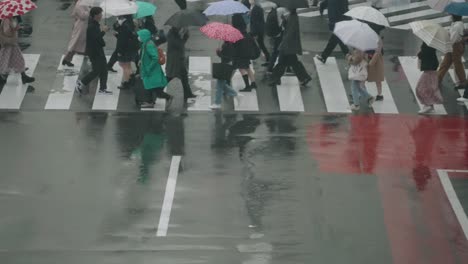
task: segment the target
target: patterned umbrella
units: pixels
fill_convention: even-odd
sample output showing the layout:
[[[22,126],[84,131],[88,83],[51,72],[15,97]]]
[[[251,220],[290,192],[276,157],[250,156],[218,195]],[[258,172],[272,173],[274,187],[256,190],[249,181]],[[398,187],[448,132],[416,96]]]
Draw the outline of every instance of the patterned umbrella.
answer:
[[[444,53],[452,52],[452,44],[450,40],[450,36],[448,31],[438,24],[427,20],[411,22],[410,25],[412,29],[414,34],[427,44],[427,45],[436,49]]]
[[[210,5],[203,13],[208,16],[215,15],[232,15],[238,13],[245,13],[249,12],[249,10],[246,6],[239,2],[231,0],[223,0],[225,1],[220,1],[212,3]]]
[[[25,14],[37,8],[37,7],[32,1],[28,0],[7,0],[0,2],[0,19],[5,19],[10,18],[16,16],[20,16]]]
[[[234,43],[244,38],[244,37],[241,32],[232,26],[231,25],[217,22],[213,22],[211,23],[206,25],[200,28],[200,30],[203,34],[212,39],[222,40],[225,41]]]

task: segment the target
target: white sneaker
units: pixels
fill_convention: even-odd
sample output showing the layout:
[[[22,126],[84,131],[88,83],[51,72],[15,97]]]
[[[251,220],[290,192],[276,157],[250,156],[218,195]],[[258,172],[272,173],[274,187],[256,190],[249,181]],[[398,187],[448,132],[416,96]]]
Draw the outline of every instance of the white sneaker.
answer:
[[[468,98],[462,97],[457,98],[457,101],[460,102],[464,103],[468,102]]]
[[[417,113],[422,114],[430,113],[434,111],[434,107],[432,106],[423,106],[423,108]]]
[[[221,105],[219,104],[213,104],[208,107],[213,110],[221,109]]]
[[[351,110],[354,111],[358,111],[360,108],[361,107],[353,104],[351,104],[350,107]]]

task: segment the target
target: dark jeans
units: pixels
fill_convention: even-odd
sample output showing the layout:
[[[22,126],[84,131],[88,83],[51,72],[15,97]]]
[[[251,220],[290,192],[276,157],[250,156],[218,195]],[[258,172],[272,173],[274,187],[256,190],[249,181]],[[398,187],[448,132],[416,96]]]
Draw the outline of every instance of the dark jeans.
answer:
[[[193,94],[190,86],[189,81],[187,69],[183,68],[185,69],[182,69],[179,76],[173,76],[167,77],[168,82],[175,78],[179,78],[181,80],[183,88],[184,96],[185,99],[192,95]]]
[[[145,90],[147,95],[147,102],[150,103],[154,104],[157,98],[161,98],[166,99],[166,100],[170,98],[170,95],[164,92],[164,88],[153,88],[155,89]]]
[[[106,57],[104,56],[100,56],[98,57],[90,57],[90,59],[92,66],[92,71],[90,72],[85,76],[84,75],[83,79],[80,81],[86,86],[92,81],[99,76],[100,80],[100,90],[106,90],[107,88],[107,82],[108,74]]]
[[[292,67],[299,81],[301,82],[311,77],[310,76],[307,72],[303,64],[298,59],[297,55],[295,54],[280,54],[279,60],[278,64],[274,67],[272,75],[272,79],[277,82],[284,74],[287,67],[290,66]]]
[[[270,60],[270,54],[268,50],[265,45],[264,40],[264,33],[260,33],[253,35],[253,36],[257,43],[259,47],[265,56],[267,62],[268,61]]]
[[[282,39],[281,37],[274,37],[272,38],[273,46],[273,51],[270,58],[269,62],[268,71],[272,72],[279,54],[279,47],[281,43]]]
[[[325,49],[322,53],[321,57],[325,60],[328,58],[338,44],[345,55],[349,53],[349,49],[348,48],[333,32],[335,24],[329,24],[329,28],[332,33],[332,34],[329,39],[327,45]]]

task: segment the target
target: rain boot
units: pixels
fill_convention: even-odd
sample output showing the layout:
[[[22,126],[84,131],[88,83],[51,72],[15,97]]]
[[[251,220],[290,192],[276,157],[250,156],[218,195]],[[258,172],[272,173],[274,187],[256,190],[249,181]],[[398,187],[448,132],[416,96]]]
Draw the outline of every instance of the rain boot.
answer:
[[[21,74],[21,79],[23,84],[31,83],[35,81],[35,78],[33,77],[31,77],[25,74],[27,73],[24,72],[22,73]]]

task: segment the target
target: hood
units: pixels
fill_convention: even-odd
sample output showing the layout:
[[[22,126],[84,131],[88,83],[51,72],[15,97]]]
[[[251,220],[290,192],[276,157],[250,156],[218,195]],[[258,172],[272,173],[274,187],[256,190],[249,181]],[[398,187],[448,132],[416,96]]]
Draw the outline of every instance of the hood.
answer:
[[[144,43],[145,42],[149,41],[151,38],[151,33],[150,31],[146,29],[141,29],[143,30],[139,30],[137,33],[140,39],[140,41]]]

